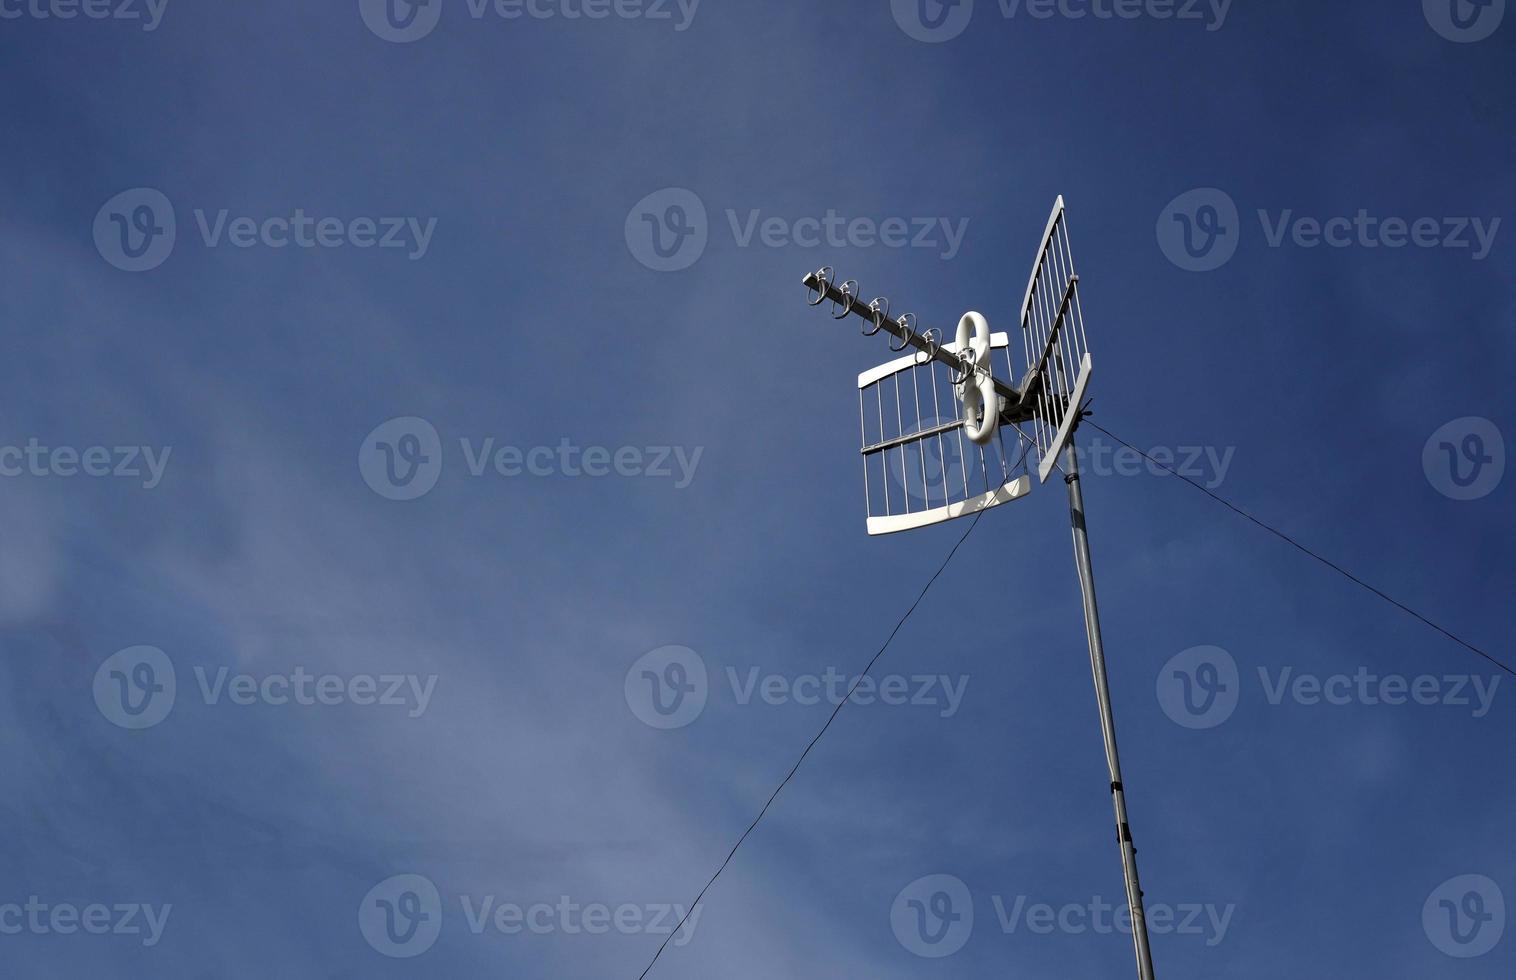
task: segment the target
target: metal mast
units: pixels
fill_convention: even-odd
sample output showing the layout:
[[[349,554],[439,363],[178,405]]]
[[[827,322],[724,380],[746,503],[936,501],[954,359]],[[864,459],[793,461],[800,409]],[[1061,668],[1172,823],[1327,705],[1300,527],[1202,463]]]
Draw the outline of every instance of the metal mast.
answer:
[[[1110,786],[1128,904],[1133,924],[1132,935],[1140,980],[1153,980],[1154,976],[1143,899],[1136,859],[1136,850],[1129,825],[1106,668],[1077,455],[1072,439],[1065,451],[1065,479],[1068,489],[1075,560],[1079,577],[1092,671],[1110,779]]]

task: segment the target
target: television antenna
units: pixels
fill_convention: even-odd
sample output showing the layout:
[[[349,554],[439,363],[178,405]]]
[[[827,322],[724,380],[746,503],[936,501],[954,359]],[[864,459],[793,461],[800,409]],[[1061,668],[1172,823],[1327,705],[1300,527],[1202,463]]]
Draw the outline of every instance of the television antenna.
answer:
[[[1146,919],[1117,748],[1074,435],[1082,417],[1092,372],[1062,196],[1056,200],[1034,260],[1020,313],[1020,330],[1026,370],[1016,385],[995,374],[996,354],[1003,354],[1007,378],[1014,378],[1008,335],[992,333],[985,317],[972,311],[961,318],[953,341],[945,344],[936,330],[921,331],[913,313],[891,317],[889,300],[881,297],[864,304],[856,280],[838,281],[832,269],[825,267],[804,277],[814,307],[828,302],[834,319],[863,318],[865,335],[890,334],[892,352],[912,352],[860,374],[858,380],[867,529],[874,536],[934,525],[1027,497],[1033,485],[1023,465],[1032,447],[1037,449],[1039,483],[1046,483],[1062,457],[1090,658],[1104,742],[1139,979],[1154,980]],[[1026,446],[1013,464],[1006,448],[1007,428]]]

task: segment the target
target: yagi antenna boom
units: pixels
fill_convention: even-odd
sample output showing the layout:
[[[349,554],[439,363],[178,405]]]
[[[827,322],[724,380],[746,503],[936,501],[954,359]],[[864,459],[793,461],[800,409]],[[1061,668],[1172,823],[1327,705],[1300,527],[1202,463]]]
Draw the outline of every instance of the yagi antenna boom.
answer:
[[[927,357],[956,371],[962,368],[962,358],[925,338],[911,327],[891,318],[887,313],[888,301],[876,300],[882,307],[859,303],[857,296],[847,291],[846,287],[856,287],[856,282],[850,280],[840,286],[836,283],[829,266],[815,272],[809,273],[803,278],[803,284],[818,296],[809,302],[813,307],[829,301],[833,306],[833,318],[842,319],[851,314],[861,317]],[[997,393],[1012,405],[1020,405],[1021,391],[997,378],[994,382]],[[867,336],[878,331],[866,331]],[[1022,420],[1031,418],[1027,413]]]

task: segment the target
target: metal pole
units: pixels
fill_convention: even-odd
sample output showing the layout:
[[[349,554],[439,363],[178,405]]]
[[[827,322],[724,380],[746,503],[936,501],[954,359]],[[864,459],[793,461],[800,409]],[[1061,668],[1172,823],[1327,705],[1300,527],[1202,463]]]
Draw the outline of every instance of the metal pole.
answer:
[[[1068,485],[1075,556],[1080,582],[1091,664],[1107,758],[1114,811],[1120,848],[1139,979],[1153,980],[1154,975],[1134,845],[1128,821],[1096,599],[1077,456],[1071,435],[1065,454],[1065,480]]]

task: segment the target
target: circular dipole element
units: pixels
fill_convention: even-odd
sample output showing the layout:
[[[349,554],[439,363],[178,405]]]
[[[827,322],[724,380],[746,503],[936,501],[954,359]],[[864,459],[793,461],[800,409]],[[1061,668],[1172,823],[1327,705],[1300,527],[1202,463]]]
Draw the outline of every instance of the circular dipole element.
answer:
[[[962,405],[962,416],[966,434],[975,445],[985,445],[992,441],[998,428],[998,398],[991,369],[991,333],[986,317],[976,312],[963,314],[958,326],[956,339],[960,353],[972,357],[975,369],[967,374],[962,382],[955,384],[956,392]]]

